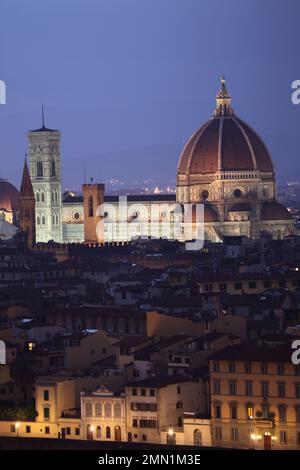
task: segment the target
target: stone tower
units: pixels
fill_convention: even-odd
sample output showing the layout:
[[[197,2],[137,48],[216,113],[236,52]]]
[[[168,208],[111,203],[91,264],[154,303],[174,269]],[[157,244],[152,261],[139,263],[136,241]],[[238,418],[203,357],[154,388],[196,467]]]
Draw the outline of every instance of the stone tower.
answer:
[[[60,139],[61,135],[59,131],[46,128],[43,120],[43,126],[39,129],[28,132],[30,172],[30,175],[36,202],[36,242],[46,242],[50,240],[60,243],[62,242],[62,212],[61,189],[61,173],[60,150]]]
[[[27,239],[28,247],[31,248],[34,246],[36,238],[35,229],[35,199],[32,185],[27,164],[26,159],[25,160],[22,179],[20,190],[20,230],[27,234]]]
[[[97,210],[100,206],[104,204],[104,184],[92,184],[85,184],[82,186],[84,207],[84,241],[88,243],[88,242],[99,243],[103,243],[104,239],[103,224],[99,223],[104,219]]]

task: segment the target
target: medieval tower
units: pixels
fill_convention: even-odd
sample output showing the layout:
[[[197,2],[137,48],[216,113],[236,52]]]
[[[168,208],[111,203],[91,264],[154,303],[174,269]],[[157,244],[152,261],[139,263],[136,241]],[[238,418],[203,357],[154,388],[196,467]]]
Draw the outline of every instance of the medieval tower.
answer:
[[[91,242],[97,243],[101,243],[104,241],[103,224],[104,223],[100,224],[103,219],[99,212],[99,206],[103,205],[104,201],[104,184],[84,184],[82,187],[83,194],[84,214],[84,241],[88,243]]]
[[[62,219],[61,188],[60,135],[59,131],[46,128],[43,120],[43,124],[42,128],[28,132],[30,175],[36,203],[36,242],[46,242],[50,240],[60,243],[62,242]]]

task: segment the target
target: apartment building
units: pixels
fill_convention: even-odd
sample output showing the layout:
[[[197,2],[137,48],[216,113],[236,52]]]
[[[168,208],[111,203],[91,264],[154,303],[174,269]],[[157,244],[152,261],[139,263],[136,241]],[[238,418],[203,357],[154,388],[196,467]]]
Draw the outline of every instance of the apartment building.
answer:
[[[292,349],[287,345],[260,346],[243,344],[230,346],[214,354],[209,361],[210,373],[212,441],[212,446],[238,448],[269,449],[300,449],[300,368],[293,365],[291,361]]]

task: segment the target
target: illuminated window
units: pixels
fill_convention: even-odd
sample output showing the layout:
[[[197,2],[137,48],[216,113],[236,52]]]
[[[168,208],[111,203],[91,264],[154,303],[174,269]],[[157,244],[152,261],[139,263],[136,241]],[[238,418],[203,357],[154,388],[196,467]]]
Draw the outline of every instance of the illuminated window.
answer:
[[[254,418],[254,409],[252,404],[248,404],[246,409],[247,413],[247,419],[249,420],[253,420]]]

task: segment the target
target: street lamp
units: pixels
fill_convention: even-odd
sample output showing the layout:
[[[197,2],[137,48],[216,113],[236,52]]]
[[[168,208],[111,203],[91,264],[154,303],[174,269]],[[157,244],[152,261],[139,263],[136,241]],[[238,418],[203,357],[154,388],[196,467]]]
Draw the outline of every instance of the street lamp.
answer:
[[[21,423],[17,422],[16,421],[15,426],[17,434],[17,437],[19,437],[19,430],[20,424]]]

